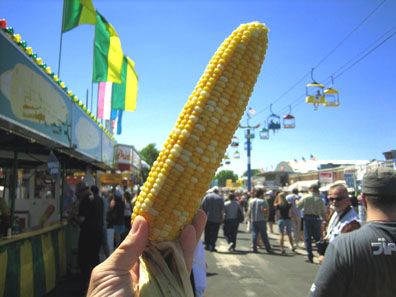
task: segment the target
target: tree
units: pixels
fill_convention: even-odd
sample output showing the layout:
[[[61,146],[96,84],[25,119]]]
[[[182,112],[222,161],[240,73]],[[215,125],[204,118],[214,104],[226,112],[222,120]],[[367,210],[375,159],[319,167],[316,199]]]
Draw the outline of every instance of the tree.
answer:
[[[150,143],[152,144],[149,144],[139,152],[140,157],[148,164],[151,166],[152,166],[154,162],[157,158],[159,154],[159,152],[156,148],[156,146],[154,143]],[[142,169],[142,178],[144,182],[148,177],[149,169],[145,167],[143,168]]]
[[[238,178],[238,175],[236,174],[231,170],[223,170],[219,172],[215,177],[218,181],[218,186],[223,187],[226,185],[226,181],[227,179],[231,179],[234,183]]]
[[[156,146],[154,143],[150,143],[152,144],[149,144],[139,152],[139,153],[141,157],[145,162],[151,166],[152,166],[154,162],[157,158],[159,154],[159,152],[156,148]]]
[[[256,176],[260,173],[262,172],[258,169],[251,169],[251,176]],[[246,170],[243,174],[243,176],[247,176],[247,172]]]

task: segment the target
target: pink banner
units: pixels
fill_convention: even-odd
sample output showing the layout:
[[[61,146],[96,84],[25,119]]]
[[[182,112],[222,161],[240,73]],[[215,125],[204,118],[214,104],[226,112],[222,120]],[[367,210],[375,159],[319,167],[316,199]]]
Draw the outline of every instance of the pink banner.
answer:
[[[101,119],[110,119],[111,105],[112,86],[112,82],[100,82],[98,88],[98,118]]]

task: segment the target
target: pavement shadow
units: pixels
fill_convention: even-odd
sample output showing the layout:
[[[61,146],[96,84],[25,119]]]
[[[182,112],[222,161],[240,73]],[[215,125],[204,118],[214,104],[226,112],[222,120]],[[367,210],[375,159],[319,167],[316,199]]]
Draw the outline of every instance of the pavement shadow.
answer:
[[[234,250],[236,251],[217,251],[218,254],[222,254],[225,255],[223,254],[236,255],[245,255],[250,253],[250,251]]]
[[[251,241],[251,238],[237,238],[237,241]]]
[[[68,275],[59,280],[59,281],[56,285],[56,287],[51,291],[43,296],[44,297],[71,297],[69,296],[78,297],[83,297],[87,295],[81,290],[81,280],[79,276],[72,275]]]

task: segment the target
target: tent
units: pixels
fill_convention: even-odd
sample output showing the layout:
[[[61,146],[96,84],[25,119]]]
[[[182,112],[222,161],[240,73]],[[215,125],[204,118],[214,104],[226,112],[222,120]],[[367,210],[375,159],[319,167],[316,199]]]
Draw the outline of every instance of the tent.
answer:
[[[353,188],[347,187],[347,185],[345,180],[338,180],[334,182],[323,186],[319,188],[319,191],[322,192],[328,192],[331,186],[338,184],[341,184],[348,188],[347,189],[348,191],[349,192],[353,192],[356,190]]]
[[[290,193],[293,189],[297,188],[299,191],[300,192],[307,192],[310,186],[314,184],[318,184],[318,180],[307,180],[305,181],[298,181],[284,188],[285,191],[289,191]]]

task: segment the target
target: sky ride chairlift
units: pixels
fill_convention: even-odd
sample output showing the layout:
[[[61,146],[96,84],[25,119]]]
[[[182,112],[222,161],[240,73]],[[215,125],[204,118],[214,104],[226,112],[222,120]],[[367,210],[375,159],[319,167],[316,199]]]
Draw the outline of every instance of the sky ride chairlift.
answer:
[[[231,147],[238,147],[239,145],[239,138],[236,136],[235,135],[232,139],[231,143]]]
[[[314,68],[312,68],[311,72],[311,76],[312,82],[307,84],[306,87],[306,97],[305,99],[306,103],[314,105],[314,109],[317,110],[318,106],[322,104],[324,105],[325,103],[325,98],[323,90],[325,86],[319,83],[314,80],[313,75]]]
[[[236,159],[240,159],[240,154],[238,150],[236,150],[233,155],[233,158]]]
[[[267,124],[265,120],[264,123],[263,127],[260,131],[259,133],[260,139],[265,139],[265,140],[269,139],[269,129],[267,128]]]
[[[289,113],[283,117],[283,128],[287,129],[291,129],[295,128],[295,118],[291,113],[291,107],[289,104]]]
[[[324,106],[329,107],[337,107],[340,105],[339,98],[339,91],[333,88],[334,83],[333,76],[331,76],[332,86],[324,90],[324,94],[325,100]]]
[[[273,113],[272,108],[272,103],[270,106],[271,115],[267,118],[268,125],[268,129],[273,131],[275,134],[276,130],[281,130],[280,116]]]
[[[230,165],[231,162],[229,157],[228,154],[225,154],[224,158],[223,159],[225,165]]]

